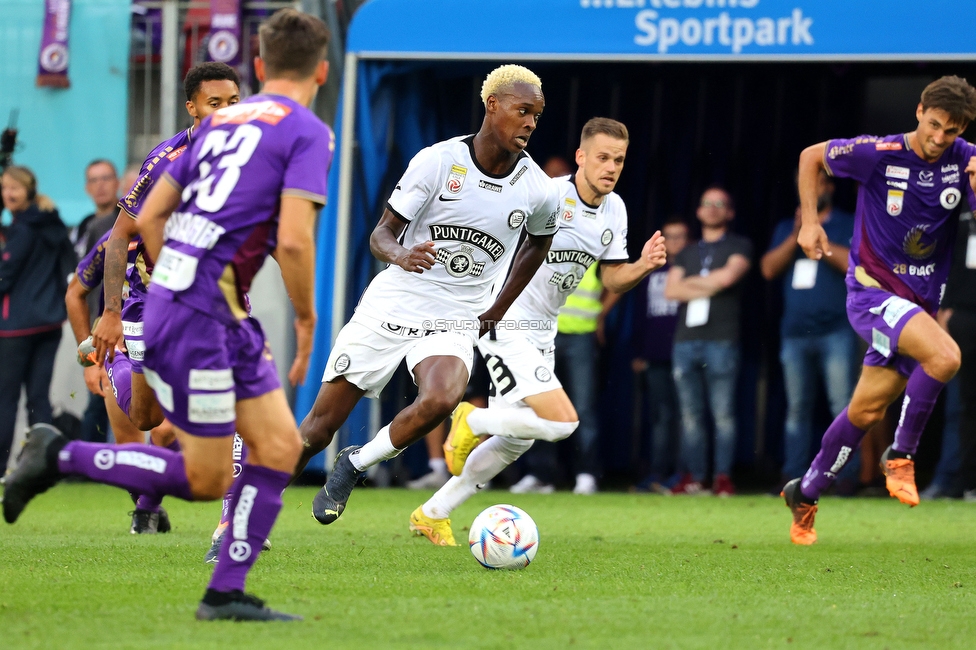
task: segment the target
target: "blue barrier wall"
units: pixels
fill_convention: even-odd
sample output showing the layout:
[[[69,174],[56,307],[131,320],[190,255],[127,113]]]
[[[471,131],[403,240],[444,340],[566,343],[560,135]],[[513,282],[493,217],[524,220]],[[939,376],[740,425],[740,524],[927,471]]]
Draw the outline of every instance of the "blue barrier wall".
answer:
[[[12,108],[19,108],[18,147],[14,155],[15,163],[30,167],[38,176],[39,190],[57,202],[65,223],[74,224],[95,208],[84,191],[84,168],[93,158],[108,158],[121,170],[126,163],[127,97],[130,9],[130,0],[73,0],[70,24],[69,47],[69,78],[72,86],[68,89],[36,88],[35,82],[44,6],[40,0],[0,0],[0,126],[5,127]]]

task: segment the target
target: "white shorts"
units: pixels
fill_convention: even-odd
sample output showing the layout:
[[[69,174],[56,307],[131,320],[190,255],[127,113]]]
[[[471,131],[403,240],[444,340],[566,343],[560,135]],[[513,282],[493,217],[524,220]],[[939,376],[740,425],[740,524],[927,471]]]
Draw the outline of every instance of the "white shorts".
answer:
[[[367,397],[376,398],[390,380],[400,363],[405,359],[408,370],[413,378],[413,369],[424,359],[435,356],[455,356],[462,360],[470,376],[473,363],[474,333],[470,335],[461,332],[408,329],[398,325],[383,323],[370,317],[355,314],[351,320],[341,329],[328,360],[322,383],[331,381],[340,376],[365,391]]]
[[[492,405],[516,405],[527,397],[562,388],[562,386],[554,372],[554,345],[544,349],[537,348],[530,340],[516,332],[507,332],[499,333],[493,341],[491,334],[481,338],[478,343],[479,350],[485,360],[491,382],[488,402]]]

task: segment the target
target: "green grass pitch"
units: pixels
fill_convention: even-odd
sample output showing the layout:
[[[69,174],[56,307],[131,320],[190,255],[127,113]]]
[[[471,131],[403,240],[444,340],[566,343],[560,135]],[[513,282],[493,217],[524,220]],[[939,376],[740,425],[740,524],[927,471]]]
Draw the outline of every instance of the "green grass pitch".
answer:
[[[273,537],[273,551],[263,554],[251,576],[248,588],[274,607],[306,616],[301,624],[198,623],[192,617],[211,570],[202,561],[220,506],[166,501],[175,529],[170,535],[134,537],[128,533],[129,498],[120,490],[87,484],[61,486],[34,501],[16,525],[0,527],[0,647],[7,648],[423,648],[797,648],[976,648],[976,506],[959,502],[927,502],[912,510],[892,500],[823,500],[817,524],[821,542],[805,549],[788,543],[789,514],[780,499],[759,496],[728,499],[609,494],[581,497],[570,494],[515,496],[502,491],[479,494],[455,513],[454,530],[464,547],[437,548],[407,531],[408,514],[428,496],[425,492],[357,489],[340,521],[326,528],[310,519],[311,488],[289,489]],[[488,504],[512,502],[529,512],[541,528],[538,558],[523,572],[490,572],[478,565],[466,548],[466,525]]]

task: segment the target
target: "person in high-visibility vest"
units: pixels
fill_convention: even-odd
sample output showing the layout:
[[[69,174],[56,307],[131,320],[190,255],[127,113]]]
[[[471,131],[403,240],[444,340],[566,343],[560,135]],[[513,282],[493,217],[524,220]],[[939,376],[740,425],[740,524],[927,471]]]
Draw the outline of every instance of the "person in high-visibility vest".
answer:
[[[596,384],[598,349],[603,345],[603,324],[606,316],[622,295],[605,289],[599,277],[598,264],[594,263],[587,269],[573,293],[569,295],[558,313],[555,346],[556,374],[565,385],[567,392],[576,408],[580,423],[574,437],[574,469],[576,476],[574,492],[578,494],[591,494],[597,491],[596,477],[599,473],[598,430],[596,419],[596,398],[599,390]],[[527,474],[511,488],[516,492],[551,492],[557,471],[557,455],[554,443],[539,442],[526,455]]]

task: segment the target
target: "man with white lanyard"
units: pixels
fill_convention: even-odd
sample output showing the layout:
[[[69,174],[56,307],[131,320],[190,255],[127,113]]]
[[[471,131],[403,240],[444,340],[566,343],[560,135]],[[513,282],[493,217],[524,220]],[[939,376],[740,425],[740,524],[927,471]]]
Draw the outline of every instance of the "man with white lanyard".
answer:
[[[665,285],[665,298],[680,302],[673,358],[673,371],[683,423],[680,457],[686,476],[670,491],[675,494],[699,494],[703,492],[707,469],[706,408],[710,409],[715,426],[715,436],[712,493],[719,496],[728,496],[736,492],[730,476],[736,446],[735,393],[739,363],[739,326],[740,282],[749,269],[752,246],[749,240],[728,231],[735,213],[731,197],[723,188],[714,185],[703,192],[697,214],[702,227],[702,240],[684,249],[674,260]]]
[[[847,320],[845,279],[850,243],[853,236],[853,215],[833,208],[834,183],[823,170],[818,179],[818,216],[830,240],[833,255],[817,260],[807,258],[796,242],[801,223],[799,208],[794,218],[781,220],[774,231],[769,251],[763,256],[760,264],[763,277],[769,281],[782,276],[783,306],[780,353],[787,399],[783,464],[781,480],[775,491],[777,495],[788,480],[802,476],[809,465],[813,419],[819,380],[823,379],[831,413],[835,418],[849,402],[858,372],[858,349],[856,335]],[[848,463],[850,479],[855,481],[859,463]]]

